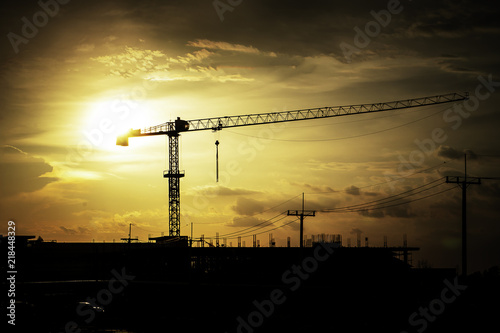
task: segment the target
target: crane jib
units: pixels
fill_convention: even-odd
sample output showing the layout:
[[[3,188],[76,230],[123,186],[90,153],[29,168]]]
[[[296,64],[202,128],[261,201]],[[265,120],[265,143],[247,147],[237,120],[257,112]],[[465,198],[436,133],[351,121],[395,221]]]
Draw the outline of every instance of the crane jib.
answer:
[[[469,94],[465,92],[463,93],[453,93],[442,95],[438,95],[412,99],[366,104],[324,107],[288,111],[219,117],[188,120],[182,120],[178,118],[174,121],[168,122],[139,130],[132,130],[127,134],[131,137],[136,136],[161,135],[175,135],[180,132],[207,130],[218,131],[224,128],[246,126],[313,119],[334,117],[366,113],[405,109],[460,101],[468,99]]]

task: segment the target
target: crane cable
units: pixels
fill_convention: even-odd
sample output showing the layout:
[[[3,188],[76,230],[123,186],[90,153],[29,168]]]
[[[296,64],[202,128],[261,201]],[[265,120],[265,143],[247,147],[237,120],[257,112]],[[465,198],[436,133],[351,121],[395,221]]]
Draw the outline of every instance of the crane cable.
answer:
[[[219,182],[219,141],[217,140],[215,141],[216,151],[216,182]]]

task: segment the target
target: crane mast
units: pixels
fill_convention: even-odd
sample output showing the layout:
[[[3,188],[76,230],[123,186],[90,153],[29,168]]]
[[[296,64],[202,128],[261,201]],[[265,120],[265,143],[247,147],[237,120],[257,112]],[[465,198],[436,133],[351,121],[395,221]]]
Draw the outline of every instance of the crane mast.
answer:
[[[460,101],[468,99],[468,92],[454,93],[380,103],[350,105],[342,106],[324,107],[277,112],[207,118],[191,120],[183,120],[178,117],[176,120],[141,129],[131,129],[125,134],[117,138],[116,144],[122,146],[128,146],[128,138],[157,135],[167,135],[169,139],[169,169],[164,171],[163,177],[168,178],[169,184],[169,236],[180,236],[180,178],[185,176],[184,171],[179,170],[179,137],[181,132],[188,132],[206,130],[218,131],[226,128],[247,126],[325,118],[404,109],[427,106]]]

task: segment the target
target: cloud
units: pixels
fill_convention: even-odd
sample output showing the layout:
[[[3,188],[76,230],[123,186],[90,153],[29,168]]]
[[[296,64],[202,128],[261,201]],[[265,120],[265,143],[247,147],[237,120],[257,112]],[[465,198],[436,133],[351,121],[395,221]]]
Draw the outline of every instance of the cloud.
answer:
[[[58,227],[65,233],[70,235],[83,234],[89,234],[90,232],[91,231],[87,228],[83,227],[79,227],[75,229],[69,228],[63,226]]]
[[[232,224],[227,225],[229,226],[234,227],[247,227],[259,225],[260,226],[267,226],[271,224],[271,222],[264,222],[267,221],[257,217],[249,216],[250,217],[245,217],[243,218],[239,217],[234,217],[233,220]]]
[[[353,185],[345,189],[345,191],[347,194],[354,195],[360,195],[360,191],[359,188]]]
[[[358,166],[358,164],[356,163],[333,162],[325,162],[317,160],[312,160],[308,161],[308,166],[314,170],[323,170],[344,171],[351,171],[355,170]]]
[[[357,228],[352,228],[352,231],[351,229],[350,234],[361,234],[364,232],[359,229]]]
[[[65,233],[72,235],[77,234],[77,232],[75,230],[66,228],[63,226],[58,227]]]
[[[295,186],[302,188],[306,188],[312,192],[326,192],[331,193],[338,192],[329,186],[323,185],[313,185],[305,183],[289,182],[290,185]]]
[[[385,214],[392,217],[405,218],[410,218],[418,216],[415,213],[411,212],[410,207],[409,205],[400,205],[402,206],[397,206],[391,207],[384,209]]]
[[[236,205],[235,205],[231,207],[234,211],[240,215],[245,215],[249,216],[258,213],[260,213],[265,210],[265,207],[264,203],[257,200],[252,199],[244,197],[239,197],[236,202]]]
[[[463,153],[467,155],[467,160],[474,160],[478,159],[478,155],[474,152],[472,150],[466,149],[463,151],[465,152]]]
[[[229,82],[252,82],[255,78],[249,78],[242,75],[237,68],[227,67],[225,70],[223,65],[212,65],[208,60],[215,53],[204,49],[174,57],[169,57],[160,50],[153,50],[141,49],[133,47],[126,47],[124,52],[118,54],[101,56],[90,58],[94,61],[103,64],[107,69],[109,75],[130,78],[142,74],[150,74],[146,79],[153,81],[185,81],[190,82],[211,81],[224,83]]]
[[[481,186],[475,188],[476,191],[482,196],[490,198],[500,198],[500,185],[498,181],[492,182],[486,182],[488,181],[481,183]]]
[[[446,72],[458,73],[471,74],[475,74],[479,75],[481,73],[472,68],[466,67],[468,66],[464,64],[467,62],[467,59],[460,57],[450,55],[446,55],[437,59],[437,64],[440,68],[442,70]]]
[[[120,76],[127,78],[131,77],[140,72],[147,73],[166,70],[169,66],[166,55],[162,52],[158,50],[143,50],[132,47],[125,47],[125,51],[119,54],[93,57],[89,59],[105,65],[108,68],[111,75]]]
[[[457,160],[463,158],[464,154],[461,152],[451,147],[447,146],[444,146],[440,145],[437,151],[437,156],[446,158],[447,159]]]
[[[453,160],[458,160],[463,159],[465,154],[467,154],[467,159],[470,160],[477,159],[478,155],[471,150],[467,149],[466,149],[462,151],[457,150],[449,146],[443,146],[441,144],[437,150],[437,156]]]
[[[252,46],[247,46],[239,44],[234,44],[226,42],[218,41],[212,41],[205,39],[198,39],[194,41],[190,41],[186,44],[189,46],[208,49],[212,49],[237,52],[244,53],[260,55],[264,55],[272,57],[277,57],[276,53],[272,52],[264,52]]]
[[[199,195],[208,196],[229,196],[248,195],[257,194],[260,192],[256,191],[239,188],[230,188],[223,186],[207,186],[202,188],[197,190],[197,191]]]
[[[404,218],[410,218],[418,216],[412,212],[409,205],[397,205],[399,206],[388,207],[379,209],[378,210],[376,206],[374,209],[367,209],[358,211],[358,214],[362,216],[376,218],[383,218],[387,216],[391,217]]]
[[[209,51],[205,49],[201,49],[203,50],[196,51],[192,53],[188,53],[184,56],[178,56],[176,60],[172,59],[170,60],[176,62],[177,61],[184,64],[190,64],[194,62],[200,62],[203,60],[208,58],[214,54],[214,53]]]
[[[385,217],[385,215],[383,211],[379,209],[375,209],[377,210],[362,210],[358,212],[361,216],[377,218],[381,218]]]
[[[42,159],[31,156],[25,152],[15,147],[6,145],[0,148],[0,182],[3,186],[0,186],[0,195],[7,196],[23,193],[33,192],[43,188],[48,184],[58,180],[58,178],[50,177],[40,177],[43,175],[52,171],[53,167]]]
[[[84,53],[93,51],[95,48],[95,44],[83,43],[84,44],[77,45],[75,49],[76,52],[79,52]]]

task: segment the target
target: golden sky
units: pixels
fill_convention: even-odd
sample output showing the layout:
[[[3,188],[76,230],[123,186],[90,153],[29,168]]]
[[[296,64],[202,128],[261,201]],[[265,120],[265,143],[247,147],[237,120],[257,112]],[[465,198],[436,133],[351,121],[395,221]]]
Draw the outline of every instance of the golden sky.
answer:
[[[46,240],[111,242],[127,236],[129,222],[134,224],[132,235],[146,242],[148,235],[168,234],[167,181],[162,176],[166,161],[167,137],[131,138],[129,147],[116,147],[115,138],[122,130],[160,124],[177,118],[190,119],[397,100],[467,90],[480,104],[460,105],[461,113],[450,104],[401,111],[223,130],[185,133],[181,136],[181,168],[187,175],[181,181],[181,235],[190,235],[190,224],[194,223],[194,236],[235,233],[287,211],[301,208],[301,193],[305,193],[306,209],[322,210],[365,203],[402,193],[449,175],[463,175],[463,152],[469,152],[468,175],[487,177],[499,176],[499,115],[498,10],[487,1],[457,4],[453,2],[403,1],[393,8],[387,1],[328,2],[266,1],[242,2],[230,10],[216,9],[211,1],[50,1],[42,5],[26,0],[2,6],[1,90],[0,143],[2,147],[0,165],[0,221],[15,220],[19,233],[40,236]],[[361,230],[372,246],[381,246],[386,234],[390,245],[401,246],[403,234],[408,234],[409,245],[422,247],[416,258],[437,266],[456,267],[460,261],[460,189],[456,189],[408,204],[360,212],[319,214],[306,220],[304,234],[341,234],[355,243],[354,229]],[[500,187],[497,180],[486,180],[480,185],[471,185],[468,197],[471,269],[483,269],[499,263],[498,230]],[[298,224],[294,222],[272,231],[280,247],[290,235],[293,245],[298,245]],[[260,243],[267,246],[268,230],[293,220],[285,218],[266,228],[258,229]],[[220,183],[215,182],[215,140],[220,140]],[[416,199],[454,186],[443,184],[409,198]],[[426,146],[436,129],[442,129],[441,141]],[[411,159],[415,162],[411,168],[405,163]],[[253,237],[243,238],[249,246]]]

